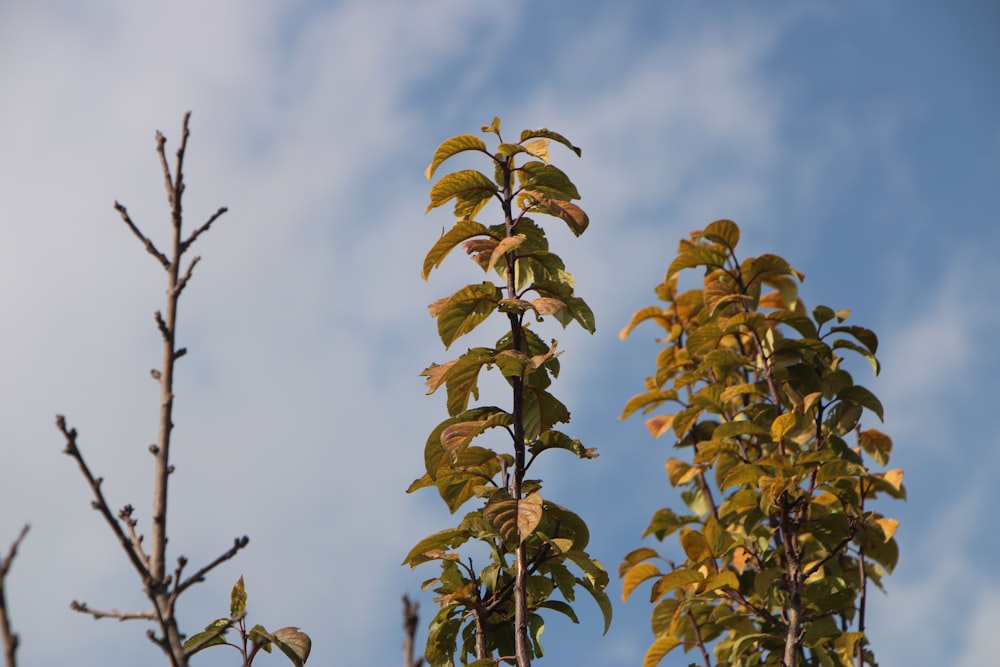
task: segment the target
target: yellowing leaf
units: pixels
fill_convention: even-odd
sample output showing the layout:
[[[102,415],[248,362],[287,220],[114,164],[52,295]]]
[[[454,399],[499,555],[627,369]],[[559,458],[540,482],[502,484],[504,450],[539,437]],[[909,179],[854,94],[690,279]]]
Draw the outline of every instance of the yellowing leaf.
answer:
[[[739,242],[740,238],[740,230],[737,224],[730,220],[724,219],[710,223],[700,234],[701,237],[713,242],[725,245],[729,250],[733,250]]]
[[[275,631],[272,635],[273,641],[292,662],[297,667],[301,667],[306,661],[311,651],[311,639],[296,627],[286,627]]]
[[[673,486],[677,486],[688,482],[695,478],[699,472],[699,468],[678,459],[671,457],[666,463],[666,470],[668,478]]]
[[[478,150],[486,153],[486,147],[483,141],[476,136],[467,134],[450,138],[438,146],[430,164],[425,171],[425,177],[430,180],[438,166],[450,157],[460,152],[470,150]]]
[[[752,553],[742,546],[738,546],[733,550],[732,561],[733,566],[741,575],[745,570],[748,562],[750,562],[753,558]]]
[[[622,601],[626,601],[637,586],[650,578],[660,576],[661,572],[655,564],[647,562],[643,562],[635,565],[628,570],[625,574],[622,586]]]
[[[860,433],[860,443],[866,453],[872,456],[876,462],[883,466],[887,464],[893,445],[891,438],[887,435],[875,429],[868,429]]]
[[[530,196],[545,212],[566,222],[572,233],[578,237],[589,227],[589,216],[578,206],[568,201],[552,198],[539,191],[527,190],[523,193]]]
[[[674,417],[673,415],[660,415],[648,419],[645,424],[651,435],[656,439],[671,429],[673,425]]]
[[[698,563],[713,557],[707,541],[704,535],[697,531],[688,529],[682,532],[680,538],[681,545],[691,562]]]
[[[619,567],[619,577],[621,577],[631,568],[638,563],[653,558],[657,558],[658,554],[655,550],[648,547],[643,547],[632,551],[626,555]]]
[[[242,574],[231,590],[231,609],[230,614],[232,619],[244,616],[246,613],[246,607],[247,595]]]
[[[685,568],[678,568],[664,575],[654,583],[650,595],[650,602],[653,603],[660,599],[663,595],[683,586],[702,581],[703,577],[701,573],[696,570]]]
[[[510,252],[522,244],[527,237],[523,234],[517,234],[517,235],[505,238],[498,243],[493,250],[489,260],[487,269],[494,267],[497,263],[506,253]]]
[[[901,469],[892,469],[876,476],[880,477],[898,491],[900,489],[904,475],[904,471]]]
[[[795,427],[797,420],[795,413],[783,413],[776,418],[772,423],[770,430],[771,438],[777,443],[781,441],[787,433]]]
[[[656,667],[671,650],[680,644],[680,640],[672,635],[662,635],[656,639],[646,652],[643,661],[643,667]]]
[[[530,301],[539,315],[546,315],[554,313],[564,308],[566,304],[562,301],[558,299],[550,297],[541,297]]]
[[[546,139],[537,139],[525,143],[523,147],[525,151],[537,158],[542,160],[547,163],[549,160],[549,141]]]
[[[881,529],[884,535],[885,542],[888,542],[894,535],[898,527],[900,522],[894,519],[881,517],[875,520],[875,522]]]
[[[500,290],[491,283],[485,282],[481,284],[467,285],[454,293],[440,308],[437,315],[439,335],[447,348],[458,338],[469,332],[488,317],[496,309],[501,296]]]
[[[534,492],[521,499],[517,504],[517,524],[521,543],[531,535],[537,527],[542,517],[543,503],[542,498],[538,492]]]
[[[430,191],[430,203],[427,208],[426,212],[443,205],[452,199],[456,199],[454,211],[457,218],[473,218],[491,198],[496,195],[497,187],[493,181],[481,173],[475,170],[463,170],[446,175],[433,185]]]

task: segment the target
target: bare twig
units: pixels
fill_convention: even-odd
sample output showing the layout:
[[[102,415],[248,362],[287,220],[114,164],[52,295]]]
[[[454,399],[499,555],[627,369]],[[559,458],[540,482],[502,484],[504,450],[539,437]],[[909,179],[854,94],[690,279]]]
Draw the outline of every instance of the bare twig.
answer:
[[[11,545],[5,558],[0,561],[0,635],[2,639],[7,667],[16,667],[16,651],[19,644],[19,636],[12,631],[6,601],[5,584],[7,575],[21,543],[29,531],[30,526],[25,524],[17,537]]]
[[[136,612],[113,610],[104,611],[90,608],[85,602],[80,602],[75,600],[70,603],[70,608],[75,611],[93,616],[95,619],[108,618],[114,618],[121,621],[130,620],[156,620],[156,613],[152,610]]]
[[[228,210],[226,207],[220,207],[204,224],[193,232],[186,240],[182,242],[182,250],[186,251],[188,247],[192,245],[199,236],[210,228],[212,224]]]
[[[91,504],[104,518],[121,544],[133,566],[144,581],[149,577],[148,561],[135,541],[135,549],[132,541],[111,509],[105,498],[101,488],[103,479],[94,476],[86,462],[77,444],[77,432],[75,428],[68,428],[64,416],[58,415],[56,419],[57,427],[66,439],[66,446],[63,451],[76,460],[84,476],[91,488],[94,498]]]
[[[235,538],[233,546],[210,563],[202,568],[182,582],[179,582],[180,566],[177,571],[178,581],[175,585],[173,596],[175,598],[185,590],[194,584],[199,583],[204,581],[204,576],[210,571],[219,565],[235,556],[239,551],[247,546],[250,539],[246,536]]]
[[[116,210],[121,214],[123,220],[137,237],[144,245],[148,252],[156,258],[165,269],[169,269],[170,261],[163,253],[158,250],[153,242],[141,232],[131,219],[125,206],[116,201],[114,205]]]

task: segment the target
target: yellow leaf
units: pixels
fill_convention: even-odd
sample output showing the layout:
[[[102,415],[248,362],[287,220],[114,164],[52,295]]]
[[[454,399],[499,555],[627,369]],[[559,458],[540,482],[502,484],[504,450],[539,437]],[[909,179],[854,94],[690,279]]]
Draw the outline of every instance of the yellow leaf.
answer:
[[[636,587],[643,582],[653,577],[661,576],[661,572],[655,564],[647,562],[643,562],[637,564],[628,570],[625,574],[622,586],[622,598],[623,602],[627,601],[629,597]]]
[[[886,471],[879,476],[893,487],[897,491],[900,489],[904,475],[904,471],[901,469],[892,469]]]
[[[883,518],[876,519],[875,523],[879,525],[884,535],[885,542],[888,542],[894,535],[898,527],[900,522],[894,519],[881,517]]]
[[[741,546],[737,546],[733,551],[732,564],[741,575],[745,570],[748,562],[752,559],[752,555],[748,550]]]
[[[775,418],[770,429],[772,441],[779,442],[784,438],[785,434],[792,430],[796,426],[797,416],[793,413],[784,413]]]
[[[525,143],[523,147],[528,153],[538,158],[547,163],[549,162],[549,141],[546,139],[537,139]]]
[[[643,667],[656,667],[671,650],[680,644],[680,640],[672,635],[663,635],[655,640],[648,650],[644,657],[643,663]]]

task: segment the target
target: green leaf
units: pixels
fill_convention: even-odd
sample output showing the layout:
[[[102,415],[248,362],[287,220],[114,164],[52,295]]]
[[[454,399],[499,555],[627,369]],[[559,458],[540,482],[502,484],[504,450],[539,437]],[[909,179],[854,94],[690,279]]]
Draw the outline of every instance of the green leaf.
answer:
[[[680,644],[680,639],[671,635],[662,635],[656,639],[646,652],[643,661],[643,667],[656,667],[671,650]]]
[[[302,667],[306,661],[311,651],[311,640],[308,635],[302,632],[296,627],[286,627],[277,630],[271,635],[275,644],[290,660],[297,667]]]
[[[846,333],[852,336],[862,344],[873,355],[877,353],[878,345],[878,340],[876,334],[870,330],[866,328],[858,326],[844,326],[842,327],[832,327],[830,332],[839,332]]]
[[[246,603],[247,597],[245,589],[244,580],[241,574],[241,576],[231,590],[231,601],[230,614],[231,618],[239,618],[245,616],[246,612]]]
[[[490,282],[468,285],[458,290],[445,301],[437,315],[439,335],[447,349],[459,337],[471,331],[495,311],[502,296],[502,291]]]
[[[427,254],[423,263],[422,274],[423,279],[427,280],[431,271],[441,265],[445,257],[459,244],[471,238],[483,236],[494,238],[487,227],[477,222],[467,219],[457,221],[450,231],[443,234]]]
[[[493,181],[477,170],[463,170],[446,175],[433,185],[430,191],[430,202],[425,213],[443,205],[452,199],[456,199],[454,210],[455,217],[472,219],[497,192],[497,186]]]
[[[410,551],[401,564],[408,565],[412,568],[422,563],[441,557],[443,552],[451,550],[466,542],[471,536],[467,529],[451,528],[431,534],[419,541]]]
[[[518,170],[519,183],[523,190],[537,191],[553,199],[560,200],[571,200],[580,199],[580,195],[576,187],[564,172],[553,165],[533,161],[524,163]]]
[[[555,141],[565,146],[574,152],[579,157],[583,156],[581,149],[575,146],[567,139],[562,135],[544,128],[540,128],[535,130],[526,130],[521,132],[520,141],[522,144],[530,139],[540,138]]]
[[[488,154],[485,143],[476,136],[467,134],[450,138],[438,146],[431,162],[425,171],[425,176],[429,181],[438,167],[446,160],[457,153],[470,150],[477,150]]]
[[[859,385],[854,385],[842,389],[837,395],[838,399],[862,406],[875,414],[882,421],[884,421],[884,413],[882,404],[876,396],[867,389]]]
[[[570,605],[563,601],[557,600],[547,600],[540,603],[539,606],[557,611],[569,617],[575,624],[579,624],[579,620],[574,610]]]
[[[207,626],[204,631],[196,634],[186,640],[183,645],[184,650],[187,655],[192,655],[205,648],[216,645],[222,645],[226,643],[225,636],[225,631],[232,626],[233,620],[229,618],[221,618],[214,621]]]
[[[557,423],[568,423],[571,415],[565,405],[548,392],[526,384],[523,393],[523,421],[525,442],[531,442],[535,440]]]
[[[574,454],[581,459],[593,459],[599,456],[595,448],[588,448],[584,447],[580,440],[569,436],[562,432],[551,429],[540,435],[538,439],[531,443],[528,448],[530,454],[536,455],[543,451],[550,449],[560,449],[568,451]]]

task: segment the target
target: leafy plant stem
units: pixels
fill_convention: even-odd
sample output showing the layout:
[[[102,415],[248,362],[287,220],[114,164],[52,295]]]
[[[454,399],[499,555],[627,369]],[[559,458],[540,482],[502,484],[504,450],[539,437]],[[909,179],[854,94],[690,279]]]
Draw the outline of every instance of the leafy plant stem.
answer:
[[[527,579],[527,557],[525,539],[521,535],[515,553],[515,583],[514,587],[515,625],[515,655],[519,667],[530,667],[530,649],[528,645],[526,585]],[[515,376],[512,380],[512,409],[514,440],[514,472],[511,482],[510,496],[518,503],[522,498],[522,484],[525,473],[525,467],[524,388],[523,377]],[[513,237],[516,223],[512,213],[513,190],[512,181],[513,157],[507,157],[501,161],[502,177],[502,207],[504,215],[506,237]],[[512,348],[516,353],[524,353],[521,313],[511,312],[507,314],[511,326]],[[515,250],[506,253],[507,295],[512,300],[517,297],[516,287],[517,259]]]

